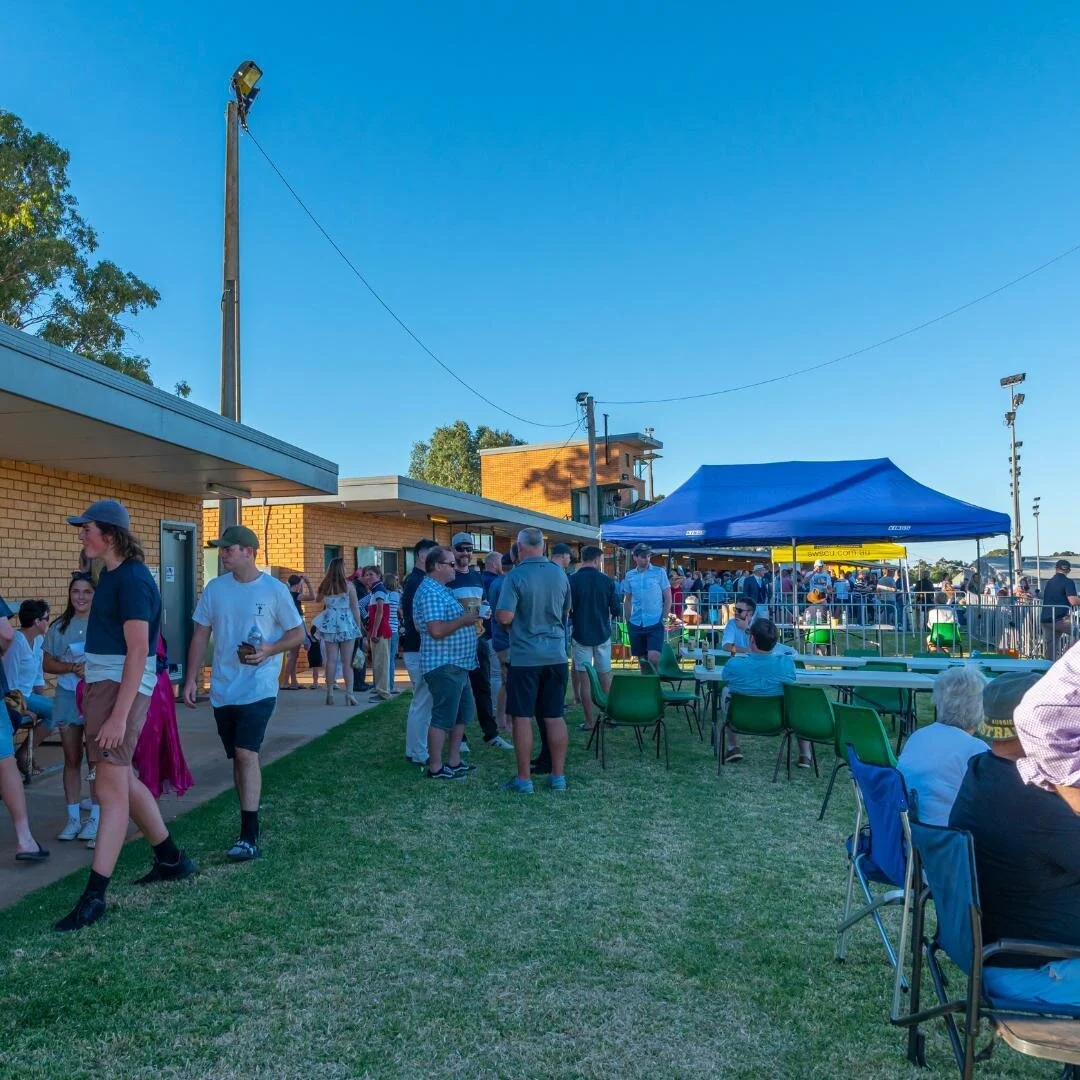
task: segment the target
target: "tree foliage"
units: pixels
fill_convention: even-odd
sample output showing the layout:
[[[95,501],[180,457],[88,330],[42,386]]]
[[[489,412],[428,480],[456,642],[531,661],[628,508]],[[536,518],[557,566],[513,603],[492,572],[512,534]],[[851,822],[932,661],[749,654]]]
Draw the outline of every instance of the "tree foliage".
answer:
[[[524,440],[518,438],[508,431],[494,429],[482,424],[473,431],[465,421],[460,419],[451,424],[437,427],[428,440],[415,442],[412,447],[408,475],[414,479],[474,494],[481,494],[480,450],[523,444]]]
[[[121,319],[158,304],[159,291],[109,260],[92,261],[98,243],[96,233],[79,214],[77,201],[69,189],[69,153],[48,135],[31,132],[16,115],[0,109],[0,322],[36,334],[53,344],[72,351],[145,382],[150,382],[149,360],[124,348],[128,330]]]
[[[1059,557],[1077,557],[1080,553],[1069,550],[1053,552],[1050,557],[1054,558]]]
[[[1009,553],[1009,549],[1004,547],[999,548],[994,548],[983,553],[984,557],[992,557],[1007,556]]]

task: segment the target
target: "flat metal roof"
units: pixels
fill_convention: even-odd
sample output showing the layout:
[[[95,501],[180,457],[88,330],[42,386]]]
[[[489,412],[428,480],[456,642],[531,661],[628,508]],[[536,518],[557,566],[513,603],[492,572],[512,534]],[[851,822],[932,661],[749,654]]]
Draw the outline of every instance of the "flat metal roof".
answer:
[[[478,454],[485,456],[551,449],[559,449],[570,446],[588,445],[587,435],[569,440],[538,443],[528,443],[511,446],[482,449]],[[608,434],[606,438],[608,443],[634,446],[643,449],[662,449],[664,444],[660,441],[641,433]],[[596,438],[598,450],[603,447],[605,440],[604,434],[598,433]]]
[[[387,476],[340,479],[336,495],[320,495],[295,498],[268,498],[268,505],[305,504],[337,506],[360,513],[397,516],[429,525],[433,521],[466,527],[473,526],[489,528],[498,536],[513,536],[522,528],[531,526],[541,529],[547,537],[560,541],[596,543],[600,531],[586,525],[531,511],[471,494],[423,482],[399,475]],[[261,505],[263,500],[251,500],[252,505]]]
[[[180,398],[6,326],[0,325],[0,457],[172,492],[208,497],[210,485],[221,484],[259,496],[287,496],[337,491],[336,464]]]

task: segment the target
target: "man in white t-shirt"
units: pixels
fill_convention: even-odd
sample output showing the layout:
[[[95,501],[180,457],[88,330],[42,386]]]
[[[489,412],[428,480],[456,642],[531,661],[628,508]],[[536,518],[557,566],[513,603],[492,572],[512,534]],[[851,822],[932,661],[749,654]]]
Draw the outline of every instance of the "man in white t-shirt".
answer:
[[[241,835],[226,854],[232,861],[245,861],[259,857],[259,806],[261,794],[261,770],[259,754],[267,725],[276,704],[282,655],[304,642],[303,624],[289,589],[282,582],[259,570],[254,559],[259,543],[255,532],[243,526],[228,526],[220,538],[209,543],[219,549],[220,565],[226,573],[206,583],[193,617],[195,623],[183,693],[184,704],[194,709],[196,701],[196,681],[212,630],[214,641],[210,694],[219,736],[233,765],[234,781],[241,804]]]

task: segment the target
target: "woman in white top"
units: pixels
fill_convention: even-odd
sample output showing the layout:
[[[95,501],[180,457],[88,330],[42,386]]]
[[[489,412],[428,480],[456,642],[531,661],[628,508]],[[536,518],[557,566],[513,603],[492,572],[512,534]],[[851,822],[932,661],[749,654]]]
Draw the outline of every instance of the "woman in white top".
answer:
[[[43,662],[44,672],[57,676],[53,710],[54,719],[59,726],[64,759],[63,785],[67,810],[67,823],[57,838],[62,841],[83,840],[95,845],[100,811],[91,780],[91,816],[83,825],[80,812],[81,772],[84,749],[84,721],[76,703],[76,691],[83,674],[86,629],[95,589],[92,577],[89,572],[75,572],[69,584],[67,606],[59,618],[54,621],[45,635]]]
[[[323,653],[327,689],[326,704],[333,706],[339,660],[346,705],[358,704],[350,689],[352,656],[356,639],[360,636],[362,617],[359,609],[355,587],[345,576],[343,559],[338,557],[332,560],[315,596],[325,606],[312,622],[319,632]]]
[[[987,750],[989,746],[974,734],[983,723],[983,692],[988,680],[974,667],[968,665],[945,669],[935,680],[931,697],[937,714],[935,722],[914,732],[905,744],[897,764],[910,791],[917,791],[919,820],[934,825],[947,825],[952,807],[971,758]]]
[[[399,611],[401,599],[401,594],[397,577],[393,575],[387,575],[384,579],[384,584],[387,590],[387,603],[389,610],[389,615],[391,635],[390,650],[390,683],[391,693],[397,693],[393,688],[399,637]]]

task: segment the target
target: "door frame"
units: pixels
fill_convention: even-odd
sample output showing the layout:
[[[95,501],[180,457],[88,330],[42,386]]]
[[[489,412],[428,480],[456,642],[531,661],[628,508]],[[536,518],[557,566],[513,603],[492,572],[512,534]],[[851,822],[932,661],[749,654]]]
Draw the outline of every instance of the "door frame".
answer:
[[[197,563],[198,527],[196,522],[167,520],[159,521],[159,571],[160,579],[159,590],[165,583],[165,565],[162,557],[164,553],[164,532],[183,529],[191,533],[191,543],[187,553],[189,593],[185,600],[193,613],[200,584],[196,581]],[[179,665],[182,673],[186,667],[187,658],[186,654],[173,660]],[[177,682],[181,676],[174,676],[170,671],[170,678]]]

